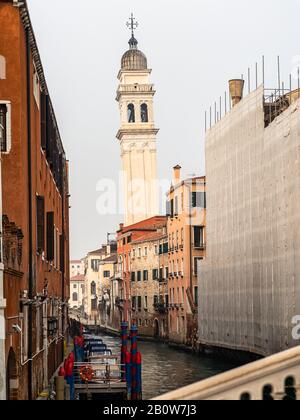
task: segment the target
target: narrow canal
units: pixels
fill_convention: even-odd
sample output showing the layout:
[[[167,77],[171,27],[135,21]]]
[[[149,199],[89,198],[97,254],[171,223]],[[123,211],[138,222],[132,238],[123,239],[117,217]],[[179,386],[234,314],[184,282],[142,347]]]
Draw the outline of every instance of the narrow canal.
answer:
[[[167,344],[151,342],[146,342],[138,341],[138,347],[142,354],[143,364],[143,399],[147,400],[176,389],[213,376],[231,369],[237,366],[231,363],[210,358],[203,356],[198,356],[171,348]],[[120,351],[120,339],[100,334],[104,341],[115,355]]]

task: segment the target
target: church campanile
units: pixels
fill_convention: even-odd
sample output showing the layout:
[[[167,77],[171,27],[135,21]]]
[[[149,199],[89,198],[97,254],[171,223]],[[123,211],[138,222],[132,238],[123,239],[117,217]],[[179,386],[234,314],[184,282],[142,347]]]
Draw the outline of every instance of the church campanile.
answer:
[[[121,122],[120,128],[117,134],[117,138],[120,142],[123,174],[123,183],[125,214],[125,227],[149,218],[158,215],[157,161],[156,154],[156,136],[159,130],[154,127],[153,100],[155,93],[154,87],[150,82],[151,71],[147,65],[147,58],[138,48],[138,42],[134,35],[134,31],[138,25],[132,15],[128,24],[132,34],[129,44],[130,48],[122,57],[121,68],[118,76],[119,84],[117,95],[120,110]]]

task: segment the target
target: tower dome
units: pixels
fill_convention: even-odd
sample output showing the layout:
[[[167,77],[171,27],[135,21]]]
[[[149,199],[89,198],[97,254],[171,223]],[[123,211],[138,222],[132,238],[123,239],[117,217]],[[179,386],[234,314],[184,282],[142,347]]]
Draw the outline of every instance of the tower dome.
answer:
[[[147,68],[147,59],[144,53],[140,51],[137,47],[138,43],[136,39],[132,37],[129,42],[130,48],[128,51],[126,51],[122,58],[121,62],[121,66],[122,70],[146,70]]]

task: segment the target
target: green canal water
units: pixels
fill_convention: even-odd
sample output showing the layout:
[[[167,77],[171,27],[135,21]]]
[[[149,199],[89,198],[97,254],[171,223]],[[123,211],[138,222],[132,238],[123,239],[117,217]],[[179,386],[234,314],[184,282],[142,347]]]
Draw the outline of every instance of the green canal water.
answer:
[[[167,344],[152,342],[146,342],[138,341],[138,350],[142,353],[143,367],[143,399],[147,400],[179,388],[216,375],[237,367],[237,365],[224,361],[203,356],[193,355],[193,354],[171,348]],[[102,334],[103,341],[111,348],[115,355],[120,351],[120,339],[108,336]]]

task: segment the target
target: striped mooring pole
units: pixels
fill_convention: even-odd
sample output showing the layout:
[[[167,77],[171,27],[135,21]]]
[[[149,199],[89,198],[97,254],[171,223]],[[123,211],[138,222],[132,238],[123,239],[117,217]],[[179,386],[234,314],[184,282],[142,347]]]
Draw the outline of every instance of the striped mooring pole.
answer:
[[[135,324],[131,326],[131,371],[132,379],[131,396],[131,400],[136,400],[138,399],[137,378],[137,337],[138,329],[136,325]]]
[[[132,383],[131,368],[131,355],[129,351],[127,351],[126,354],[126,375],[127,391],[127,395],[129,401],[131,398],[131,387]]]
[[[121,322],[121,339],[122,343],[121,350],[121,364],[122,380],[125,381],[126,379],[126,356],[127,350],[128,330],[128,324],[127,322],[123,322],[122,324]]]
[[[137,352],[137,361],[136,359],[137,365],[137,398],[138,400],[142,400],[142,357],[140,352]]]

